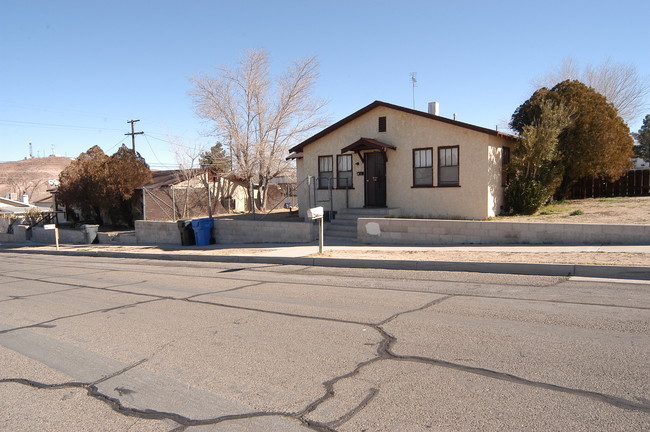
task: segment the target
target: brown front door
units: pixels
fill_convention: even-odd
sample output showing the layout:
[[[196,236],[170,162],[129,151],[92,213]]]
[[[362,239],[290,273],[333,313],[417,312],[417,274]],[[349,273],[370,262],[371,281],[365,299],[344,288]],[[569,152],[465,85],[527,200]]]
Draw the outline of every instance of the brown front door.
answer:
[[[365,207],[386,207],[386,162],[384,154],[380,152],[371,152],[365,154]]]

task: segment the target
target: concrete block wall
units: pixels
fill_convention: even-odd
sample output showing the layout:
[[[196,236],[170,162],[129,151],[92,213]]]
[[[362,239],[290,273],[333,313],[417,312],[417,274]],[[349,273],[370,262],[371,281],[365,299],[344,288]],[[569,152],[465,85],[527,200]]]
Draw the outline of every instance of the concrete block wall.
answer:
[[[59,243],[64,244],[87,244],[85,233],[75,229],[59,229]],[[55,244],[55,230],[46,230],[42,227],[33,227],[31,230],[31,241],[36,243]]]
[[[357,239],[363,243],[376,244],[435,245],[468,244],[650,244],[650,225],[618,225],[584,224],[532,223],[508,222],[411,219],[385,218],[359,218],[357,224]]]
[[[0,232],[0,243],[12,243],[16,242],[21,243],[28,241],[29,237],[28,226],[24,225],[13,225],[13,233]]]
[[[98,233],[97,237],[100,244],[125,245],[133,245],[137,244],[137,240],[135,231],[127,231],[129,232],[111,233]]]
[[[135,223],[135,234],[137,244],[154,245],[162,244],[181,245],[181,236],[176,222],[153,221],[137,220]]]
[[[7,233],[8,230],[14,220],[10,218],[6,217],[0,217],[0,233]]]
[[[226,219],[215,219],[215,226],[213,230],[213,234],[218,244],[257,243],[308,243],[317,238],[317,226],[310,222],[288,222],[266,221],[253,221]]]

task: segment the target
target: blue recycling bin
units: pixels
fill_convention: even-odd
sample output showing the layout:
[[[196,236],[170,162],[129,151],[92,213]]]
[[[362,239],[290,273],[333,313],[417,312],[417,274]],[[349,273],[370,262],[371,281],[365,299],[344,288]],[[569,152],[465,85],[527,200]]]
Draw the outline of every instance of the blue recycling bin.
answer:
[[[198,246],[202,246],[209,245],[212,235],[212,229],[214,225],[214,222],[212,218],[205,218],[199,219],[192,220],[192,228],[194,232],[196,244]]]

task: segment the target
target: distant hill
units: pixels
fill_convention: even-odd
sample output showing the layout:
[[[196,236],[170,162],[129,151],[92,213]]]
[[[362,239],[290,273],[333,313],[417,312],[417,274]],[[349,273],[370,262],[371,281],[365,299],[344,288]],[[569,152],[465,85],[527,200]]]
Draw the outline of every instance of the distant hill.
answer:
[[[69,165],[72,159],[67,157],[50,156],[42,158],[32,158],[14,162],[6,162],[0,163],[0,196],[4,197],[13,191],[21,195],[24,190],[28,193],[31,202],[36,202],[46,198],[50,195],[46,190],[54,187],[50,180],[58,180],[59,173]]]

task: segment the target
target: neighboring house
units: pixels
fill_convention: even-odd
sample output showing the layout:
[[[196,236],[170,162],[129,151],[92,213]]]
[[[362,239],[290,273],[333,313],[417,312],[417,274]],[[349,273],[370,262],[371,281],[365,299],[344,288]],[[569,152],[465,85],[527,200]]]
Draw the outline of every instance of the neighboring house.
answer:
[[[21,215],[26,213],[33,209],[38,208],[35,206],[30,204],[28,201],[27,195],[23,195],[23,201],[18,201],[12,194],[11,198],[4,198],[0,197],[0,214],[13,215]]]
[[[248,208],[248,196],[245,182],[231,175],[221,175],[221,173],[212,173],[197,169],[195,170],[170,170],[152,171],[152,182],[139,189],[138,193],[144,213],[144,220],[175,220],[186,217],[199,217],[208,215],[208,202],[205,184],[209,184],[211,193],[211,203],[214,213],[229,212],[245,212]]]
[[[634,164],[633,169],[649,169],[650,167],[650,162],[645,160],[641,158],[635,158],[637,157],[633,158],[632,159],[632,163]]]
[[[332,209],[337,211],[343,208],[378,207],[397,208],[402,217],[419,218],[485,219],[503,212],[504,203],[505,168],[509,160],[510,150],[515,145],[516,137],[500,132],[380,101],[375,101],[290,149],[292,159],[296,159],[297,180],[300,185],[309,176],[316,178],[315,186],[298,188],[300,215],[304,217],[309,206],[322,205],[328,210],[331,185]]]

